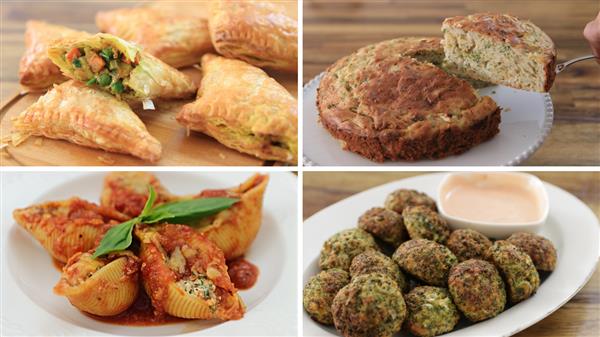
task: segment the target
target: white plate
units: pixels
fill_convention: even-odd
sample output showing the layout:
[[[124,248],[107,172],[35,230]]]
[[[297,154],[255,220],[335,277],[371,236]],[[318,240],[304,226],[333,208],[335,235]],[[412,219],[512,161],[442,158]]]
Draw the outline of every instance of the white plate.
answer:
[[[260,273],[257,282],[251,289],[239,292],[247,306],[245,317],[241,320],[224,322],[192,320],[188,322],[146,327],[136,327],[103,323],[85,316],[70,304],[66,298],[53,294],[52,289],[60,275],[47,252],[23,229],[14,222],[11,215],[13,209],[27,206],[35,202],[58,200],[77,195],[92,202],[99,199],[104,174],[44,173],[32,172],[28,173],[2,173],[2,303],[3,313],[1,319],[3,335],[100,335],[111,334],[123,336],[190,335],[293,335],[297,334],[297,308],[289,303],[296,303],[297,283],[296,225],[297,221],[297,177],[288,173],[271,173],[264,201],[263,222],[257,237],[246,256],[249,261],[257,265]],[[252,173],[165,173],[155,173],[170,191],[179,194],[195,193],[207,188],[223,188],[238,185]]]
[[[438,160],[423,160],[414,162],[404,161],[387,161],[383,163],[377,163],[369,160],[359,155],[342,149],[338,141],[331,136],[318,122],[318,111],[316,105],[316,92],[323,74],[323,72],[304,86],[303,92],[304,166],[316,165],[333,166],[371,166],[376,165],[401,166],[484,166],[517,165],[535,152],[542,143],[552,127],[553,117],[553,105],[549,94],[523,91],[503,86],[493,86],[485,88],[479,90],[480,94],[491,96],[503,110],[500,131],[494,138],[477,146],[462,154]]]
[[[548,220],[539,233],[552,241],[557,249],[558,255],[557,268],[543,282],[534,296],[510,308],[494,318],[456,330],[444,336],[510,336],[530,326],[544,318],[562,306],[586,284],[596,268],[598,261],[600,233],[598,221],[593,212],[577,198],[565,191],[553,185],[545,183],[549,198],[550,210]],[[383,205],[386,195],[398,188],[409,188],[422,191],[437,199],[437,188],[444,174],[429,174],[410,178],[382,185],[354,195],[320,211],[305,221],[303,227],[304,238],[312,238],[303,242],[303,283],[318,272],[318,256],[323,242],[336,232],[355,225],[358,217],[365,211],[374,206]],[[303,311],[303,330],[305,336],[339,336],[333,328],[318,324]],[[397,335],[409,335],[405,331]]]

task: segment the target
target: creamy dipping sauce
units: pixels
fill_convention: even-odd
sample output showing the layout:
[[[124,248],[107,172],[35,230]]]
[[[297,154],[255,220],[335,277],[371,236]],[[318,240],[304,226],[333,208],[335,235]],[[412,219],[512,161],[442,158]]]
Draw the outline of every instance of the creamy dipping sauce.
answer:
[[[526,177],[512,174],[491,174],[483,173],[481,174],[456,175],[449,177],[441,190],[440,200],[447,215],[468,220],[493,223],[508,224],[520,224],[538,221],[544,216],[541,197],[536,188]]]

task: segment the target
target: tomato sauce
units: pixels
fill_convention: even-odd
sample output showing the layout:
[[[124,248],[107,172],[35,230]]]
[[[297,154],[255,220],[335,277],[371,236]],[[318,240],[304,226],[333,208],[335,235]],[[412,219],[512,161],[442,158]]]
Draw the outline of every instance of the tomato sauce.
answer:
[[[52,260],[53,265],[58,271],[62,272],[62,268],[63,268],[65,264],[58,260],[54,258]]]
[[[232,282],[236,288],[242,290],[251,288],[256,282],[258,277],[259,271],[257,267],[243,258],[243,257],[228,261],[228,273]]]

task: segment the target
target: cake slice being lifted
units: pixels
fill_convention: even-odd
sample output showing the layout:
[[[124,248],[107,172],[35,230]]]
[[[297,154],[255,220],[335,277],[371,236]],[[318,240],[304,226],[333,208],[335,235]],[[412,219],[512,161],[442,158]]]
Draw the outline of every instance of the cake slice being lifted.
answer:
[[[458,16],[445,19],[442,26],[444,36],[443,45],[447,63],[452,65],[459,71],[474,79],[531,91],[544,92],[548,91],[552,85],[555,77],[556,50],[552,41],[541,29],[529,21],[504,14],[482,13],[466,16]]]

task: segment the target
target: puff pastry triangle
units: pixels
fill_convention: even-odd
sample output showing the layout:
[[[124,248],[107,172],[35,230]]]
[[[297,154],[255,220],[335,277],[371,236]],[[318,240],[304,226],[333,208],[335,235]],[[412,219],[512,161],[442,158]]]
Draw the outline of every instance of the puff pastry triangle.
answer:
[[[29,137],[34,135],[57,139],[63,139],[73,143],[89,147],[103,149],[107,151],[130,154],[148,161],[157,161],[161,154],[161,145],[158,140],[151,136],[143,123],[127,104],[104,92],[87,87],[85,84],[73,81],[69,81],[56,86],[13,120],[12,142],[15,146],[21,143]]]
[[[96,13],[96,25],[103,32],[115,35],[141,46],[144,50],[170,65],[177,68],[197,63],[200,57],[205,53],[213,50],[208,29],[208,20],[185,14],[176,14],[157,8],[139,8],[125,8]]]
[[[47,23],[42,21],[31,20],[26,22],[25,41],[26,50],[20,61],[19,68],[19,76],[21,84],[31,89],[36,90],[44,89],[51,86],[55,83],[60,83],[68,79],[62,74],[57,66],[53,64],[47,55],[47,48],[51,42],[64,38],[81,38],[90,36],[88,33],[71,29],[66,27]]]
[[[293,72],[297,70],[297,20],[295,16],[295,1],[291,2],[264,1],[214,0],[210,3],[209,29],[214,47],[219,53],[227,57],[240,59],[259,67],[264,67],[277,70]]]
[[[177,116],[177,122],[193,130],[202,132],[213,137],[226,146],[262,159],[296,163],[297,159],[297,101],[286,89],[260,69],[242,61],[229,59],[211,54],[207,54],[202,57],[203,76],[197,100],[182,107]]]
[[[122,98],[133,100],[141,100],[157,98],[183,98],[192,96],[196,90],[196,86],[187,76],[153,56],[145,52],[140,47],[113,35],[100,33],[88,38],[80,39],[65,39],[51,45],[48,50],[48,56],[61,70],[66,76],[83,82],[92,87],[100,89]]]

